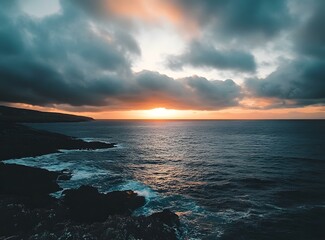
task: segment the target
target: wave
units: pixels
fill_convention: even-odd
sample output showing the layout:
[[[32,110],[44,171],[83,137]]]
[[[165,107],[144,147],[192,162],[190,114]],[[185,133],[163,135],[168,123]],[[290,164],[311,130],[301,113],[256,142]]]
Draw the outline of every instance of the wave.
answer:
[[[93,167],[88,167],[87,166],[73,170],[73,174],[71,180],[72,181],[78,181],[84,179],[89,179],[95,177],[107,175],[109,174],[109,171],[103,170],[98,169]]]
[[[153,199],[158,197],[158,193],[148,186],[140,182],[134,180],[130,180],[121,184],[110,188],[109,191],[115,191],[132,190],[140,195],[145,197],[147,201],[149,201]]]
[[[6,163],[25,165],[26,166],[42,168],[51,171],[61,171],[67,169],[72,171],[72,178],[68,181],[58,181],[59,185],[63,188],[71,188],[78,187],[83,184],[91,184],[96,183],[99,179],[109,175],[113,176],[114,175],[111,171],[104,169],[100,169],[95,165],[90,163],[86,160],[80,160],[81,156],[78,158],[69,158],[69,153],[77,151],[73,150],[71,151],[65,151],[67,152],[49,154],[36,157],[31,157],[16,159],[12,159],[4,161]]]
[[[181,233],[180,239],[201,239],[207,232],[215,236],[220,237],[223,233],[222,229],[215,224],[216,222],[227,221],[237,213],[233,212],[231,214],[222,212],[221,214],[216,214],[215,212],[211,212],[199,205],[193,200],[183,195],[165,195],[156,191],[149,186],[141,182],[134,180],[128,180],[120,184],[107,189],[107,191],[111,191],[132,190],[136,192],[140,195],[146,197],[146,204],[134,212],[135,216],[144,215],[149,215],[155,212],[165,209],[169,209],[177,214],[181,220]],[[225,218],[230,218],[227,220],[221,220]],[[245,213],[241,213],[242,218]]]
[[[58,171],[69,168],[71,165],[71,163],[59,161],[58,156],[62,153],[53,153],[44,155],[35,157],[30,157],[15,159],[4,160],[5,163],[18,164],[33,167],[37,167],[46,169],[52,171]]]
[[[107,143],[109,144],[113,142],[108,141],[107,138],[97,138],[91,137],[93,138],[88,137],[86,138],[78,138],[86,142],[95,142],[93,141]]]
[[[58,150],[62,153],[79,152],[105,152],[110,151],[115,149],[113,148],[103,148],[99,149],[68,149],[70,150],[66,149],[60,149]]]
[[[107,138],[97,138],[93,137],[89,138],[91,137],[88,137],[84,138],[78,138],[86,142],[100,142],[104,143],[111,144],[114,142],[107,140]],[[114,146],[116,147],[112,148],[109,149],[124,148],[126,147],[123,144],[119,143],[114,143]]]

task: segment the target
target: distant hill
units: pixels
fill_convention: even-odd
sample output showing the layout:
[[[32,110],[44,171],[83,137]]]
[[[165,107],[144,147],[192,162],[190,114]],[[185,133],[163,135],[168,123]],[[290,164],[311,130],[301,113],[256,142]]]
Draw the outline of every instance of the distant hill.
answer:
[[[0,106],[0,122],[37,122],[41,123],[50,122],[78,122],[89,121],[93,120],[92,118],[88,117],[66,114],[59,113],[45,112],[16,108],[9,107],[5,106]]]

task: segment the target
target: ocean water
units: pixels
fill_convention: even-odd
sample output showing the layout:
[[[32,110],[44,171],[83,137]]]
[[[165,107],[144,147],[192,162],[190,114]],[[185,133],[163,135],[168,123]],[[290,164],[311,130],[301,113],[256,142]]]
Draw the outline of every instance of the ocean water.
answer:
[[[182,223],[180,239],[325,239],[325,121],[95,121],[82,123],[29,124],[33,127],[66,134],[87,140],[95,140],[118,143],[117,148],[91,151],[70,151],[33,158],[27,158],[8,161],[55,170],[71,169],[74,175],[71,181],[60,182],[61,187],[68,188],[77,187],[83,184],[89,184],[97,187],[104,192],[115,190],[131,189],[146,197],[148,203],[133,214],[149,214],[167,208],[177,213],[180,217]]]

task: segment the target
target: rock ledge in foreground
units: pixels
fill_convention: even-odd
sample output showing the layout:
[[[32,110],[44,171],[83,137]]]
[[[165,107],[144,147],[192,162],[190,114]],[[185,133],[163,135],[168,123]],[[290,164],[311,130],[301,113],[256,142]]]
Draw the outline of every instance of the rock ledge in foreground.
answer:
[[[0,122],[0,161],[10,159],[26,157],[33,157],[51,153],[57,153],[60,149],[71,150],[92,150],[101,149],[112,148],[116,145],[113,143],[107,143],[95,141],[93,142],[88,142],[72,137],[57,133],[54,133],[35,129],[22,125],[11,123]]]
[[[88,222],[105,221],[109,215],[129,215],[136,209],[144,205],[145,203],[145,198],[130,190],[124,191],[115,191],[104,194],[105,193],[99,193],[97,189],[93,187],[89,186],[82,186],[77,189],[71,189],[63,191],[63,201],[64,205],[68,207],[71,218],[76,221],[83,222]]]

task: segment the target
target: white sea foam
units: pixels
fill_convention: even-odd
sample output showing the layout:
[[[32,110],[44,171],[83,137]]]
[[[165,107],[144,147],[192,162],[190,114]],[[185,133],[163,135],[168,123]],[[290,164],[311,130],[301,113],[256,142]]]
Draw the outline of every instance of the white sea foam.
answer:
[[[114,148],[110,148],[113,149],[123,149],[127,147],[125,145],[121,143],[117,143],[117,145],[116,143]]]
[[[12,159],[4,161],[5,163],[18,164],[32,167],[36,167],[46,169],[50,171],[60,171],[66,169],[72,170],[72,176],[71,181],[78,181],[83,179],[92,178],[109,174],[109,171],[105,170],[102,170],[92,166],[82,165],[78,162],[74,161],[64,161],[58,158],[60,155],[70,153],[77,150],[70,150],[72,151],[67,150],[62,153],[57,153],[44,155],[36,157],[31,157],[16,159]]]
[[[12,159],[4,161],[6,163],[18,164],[33,167],[37,167],[46,169],[52,171],[57,171],[69,168],[71,164],[67,162],[59,161],[58,159],[58,155],[59,157],[60,153],[51,153],[53,154],[49,154],[36,157],[29,157],[17,159]]]
[[[96,177],[103,176],[109,174],[109,171],[97,169],[98,168],[83,166],[85,167],[78,168],[74,170],[73,169],[73,174],[71,180],[74,181],[78,181],[84,179],[88,179]]]
[[[128,190],[132,190],[138,194],[138,195],[143,196],[145,197],[147,201],[149,201],[153,199],[158,197],[158,194],[152,189],[148,186],[140,182],[132,180],[131,180],[119,185],[114,187],[110,189],[110,191],[119,190],[119,191]]]
[[[92,142],[96,141],[105,143],[110,144],[113,142],[106,139],[108,138],[93,138],[87,137],[89,138],[79,138],[82,140],[88,142]],[[116,143],[114,148],[108,148],[111,149],[116,149],[125,148],[125,146],[124,145],[120,143]],[[99,149],[97,150],[102,150],[100,149]]]
[[[86,142],[101,142],[110,144],[111,142],[109,141],[105,138],[91,138],[87,137],[89,138],[79,138],[82,140]]]
[[[111,150],[114,148],[102,148],[100,149],[69,149],[71,150],[63,149],[59,149],[59,151],[63,153],[84,152],[106,152]]]

